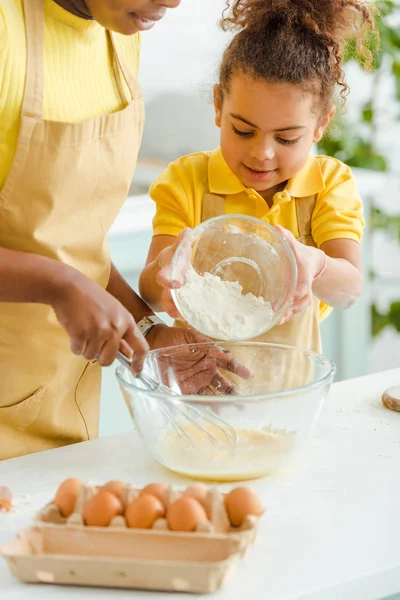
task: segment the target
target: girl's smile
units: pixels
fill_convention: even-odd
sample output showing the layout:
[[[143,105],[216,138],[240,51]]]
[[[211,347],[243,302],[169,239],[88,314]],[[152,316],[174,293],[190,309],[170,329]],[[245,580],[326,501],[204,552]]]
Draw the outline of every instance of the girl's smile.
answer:
[[[273,177],[277,175],[277,169],[265,169],[253,168],[243,163],[243,166],[249,177],[251,177],[259,181],[270,181]]]

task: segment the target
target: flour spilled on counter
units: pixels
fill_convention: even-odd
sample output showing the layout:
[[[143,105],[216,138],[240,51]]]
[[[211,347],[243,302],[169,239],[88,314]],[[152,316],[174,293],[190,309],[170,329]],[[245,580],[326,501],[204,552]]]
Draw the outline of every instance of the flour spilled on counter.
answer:
[[[191,266],[186,274],[186,284],[176,292],[182,315],[195,329],[213,338],[220,340],[250,339],[255,337],[272,325],[275,316],[271,304],[263,299],[250,293],[244,295],[242,286],[237,282],[224,281],[219,277],[207,272],[203,275],[199,275]]]

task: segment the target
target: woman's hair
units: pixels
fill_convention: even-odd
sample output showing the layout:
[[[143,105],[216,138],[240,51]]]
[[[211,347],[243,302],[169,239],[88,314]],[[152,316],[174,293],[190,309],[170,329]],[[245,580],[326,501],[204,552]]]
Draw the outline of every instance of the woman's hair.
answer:
[[[371,66],[373,57],[364,40],[373,33],[378,39],[378,33],[374,23],[374,9],[362,0],[226,0],[226,5],[221,22],[222,29],[238,31],[225,51],[220,68],[220,95],[228,91],[233,74],[244,73],[256,78],[273,83],[285,82],[300,86],[307,92],[313,92],[318,99],[317,108],[322,113],[329,111],[336,83],[342,88],[340,93],[343,104],[349,91],[342,67],[344,46],[347,38],[355,37],[358,55],[367,69]]]

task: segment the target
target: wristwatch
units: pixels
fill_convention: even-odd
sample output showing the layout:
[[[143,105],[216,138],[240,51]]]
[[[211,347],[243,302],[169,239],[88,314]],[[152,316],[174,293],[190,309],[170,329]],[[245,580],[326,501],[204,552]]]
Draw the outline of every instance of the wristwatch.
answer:
[[[154,326],[158,324],[166,325],[166,323],[161,319],[155,315],[151,315],[147,316],[144,316],[137,324],[138,327],[143,336],[146,337],[146,336],[152,328]]]

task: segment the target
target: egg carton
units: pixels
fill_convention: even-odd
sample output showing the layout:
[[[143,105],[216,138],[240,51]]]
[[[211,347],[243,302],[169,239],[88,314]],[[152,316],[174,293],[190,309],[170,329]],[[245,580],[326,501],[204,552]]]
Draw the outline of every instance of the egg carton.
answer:
[[[68,524],[64,526],[42,523],[27,528],[19,532],[14,540],[2,548],[1,552],[15,578],[26,583],[39,583],[116,588],[198,593],[214,593],[222,587],[240,559],[241,544],[238,538],[218,535],[195,538],[182,534],[175,534],[167,537],[163,531],[155,530],[151,534],[146,530],[121,528],[81,527]]]
[[[190,538],[195,545],[199,540],[215,538],[219,540],[224,537],[237,539],[239,543],[238,552],[242,557],[255,540],[258,532],[260,517],[250,515],[246,517],[240,527],[233,527],[230,522],[224,501],[224,495],[216,488],[209,488],[207,495],[203,504],[208,518],[208,522],[200,523],[195,532],[176,532],[169,529],[166,518],[158,518],[151,529],[140,530],[146,536],[163,535],[168,539],[179,539],[183,536]],[[98,491],[101,486],[87,484],[83,484],[78,495],[74,511],[67,519],[60,514],[58,507],[51,501],[37,514],[36,521],[56,525],[62,525],[89,530],[94,528],[85,526],[82,513],[85,505]],[[125,506],[134,500],[142,490],[131,484],[125,484],[122,495],[122,501]],[[124,516],[115,516],[107,528],[101,529],[111,532],[117,530],[125,529],[130,532],[139,531],[135,529],[128,529]],[[165,503],[166,508],[183,494],[183,491],[179,490],[172,486],[167,486],[165,492]]]

